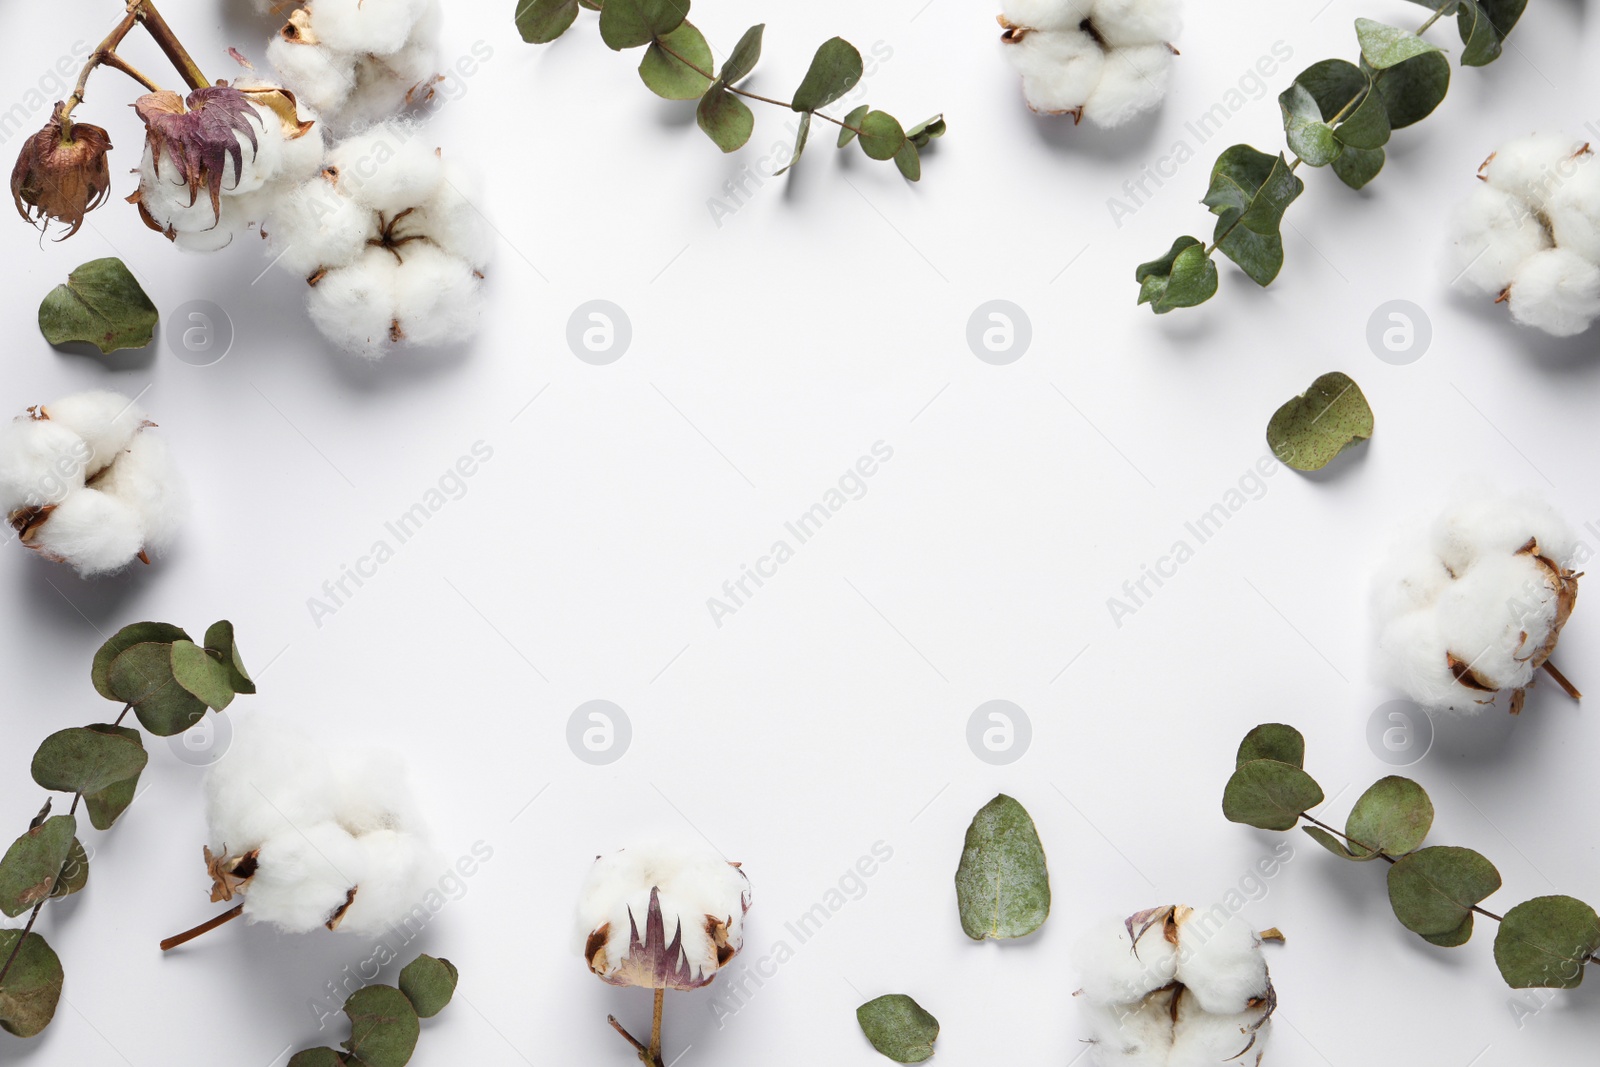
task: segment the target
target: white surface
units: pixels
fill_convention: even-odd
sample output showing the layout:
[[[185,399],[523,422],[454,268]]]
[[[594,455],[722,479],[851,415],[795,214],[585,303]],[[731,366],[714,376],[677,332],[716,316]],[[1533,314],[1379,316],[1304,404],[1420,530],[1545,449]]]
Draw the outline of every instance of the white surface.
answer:
[[[461,965],[461,998],[426,1029],[416,1064],[633,1063],[604,1016],[646,1023],[650,997],[593,980],[569,942],[571,901],[592,855],[659,832],[701,832],[751,873],[750,964],[786,940],[795,954],[719,1033],[706,994],[671,998],[667,1042],[684,1064],[878,1063],[852,1019],[860,999],[906,990],[942,1019],[938,1063],[1066,1064],[1083,1048],[1063,954],[1089,916],[1220,900],[1281,840],[1296,854],[1244,915],[1289,936],[1270,956],[1283,1003],[1269,1063],[1289,1067],[1366,1062],[1507,1065],[1574,1063],[1600,1039],[1599,980],[1518,1025],[1491,959],[1491,929],[1456,952],[1429,948],[1390,918],[1380,871],[1224,822],[1217,806],[1239,736],[1260,720],[1299,723],[1336,818],[1386,767],[1367,750],[1365,722],[1389,693],[1369,681],[1365,578],[1392,526],[1467,469],[1546,490],[1577,523],[1600,519],[1592,440],[1600,373],[1591,336],[1557,344],[1448,294],[1435,270],[1446,214],[1490,148],[1535,126],[1584,127],[1597,30],[1571,0],[1534,4],[1503,63],[1462,73],[1440,113],[1394,140],[1389,170],[1361,197],[1319,172],[1293,211],[1283,280],[1262,293],[1226,264],[1218,301],[1159,321],[1134,306],[1133,266],[1210,219],[1199,204],[1211,158],[1234,139],[1280,145],[1275,96],[1304,64],[1353,54],[1357,14],[1414,24],[1423,9],[1397,0],[1295,4],[1233,0],[1225,18],[1193,2],[1172,97],[1156,123],[1114,136],[1030,117],[1000,56],[990,7],[953,0],[697,6],[695,20],[725,49],[757,13],[770,23],[758,92],[792,89],[816,43],[835,33],[894,51],[870,81],[870,100],[912,121],[943,107],[952,125],[915,186],[818,136],[793,183],[770,182],[719,230],[704,203],[784,137],[782,114],[759,110],[756,147],[724,160],[585,26],[553,48],[522,46],[505,2],[456,3],[446,53],[494,52],[435,121],[437,140],[487,172],[486,211],[503,233],[486,333],[469,351],[364,368],[332,357],[304,320],[301,286],[248,249],[184,259],[113,201],[70,243],[43,245],[17,220],[4,233],[7,410],[94,385],[138,393],[178,449],[199,500],[194,524],[170,558],[120,580],[86,585],[10,546],[0,556],[0,595],[10,607],[0,805],[19,832],[40,801],[27,762],[45,733],[114,713],[86,683],[100,636],[143,617],[199,627],[231,617],[262,691],[229,714],[299,714],[404,748],[448,856],[485,841],[494,853],[417,944]],[[40,927],[66,962],[67,999],[47,1036],[27,1044],[0,1036],[0,1060],[45,1065],[281,1062],[288,1048],[345,1036],[338,1019],[319,1035],[306,1000],[372,952],[367,942],[230,927],[163,959],[156,941],[208,916],[197,774],[155,741],[146,794],[95,848],[90,891],[46,911]],[[1413,770],[1440,809],[1433,841],[1480,848],[1506,876],[1492,907],[1555,891],[1600,898],[1593,717],[1541,686],[1522,717],[1461,730]],[[1256,463],[1272,408],[1330,368],[1355,374],[1378,412],[1377,439],[1325,478],[1281,471],[1136,615],[1115,628],[1104,603]],[[165,312],[201,298],[227,307],[239,336],[225,361],[197,369],[168,352],[109,362],[51,351],[32,325],[37,300],[79,261],[123,254]],[[1054,916],[1030,944],[969,944],[956,923],[952,876],[969,816],[998,789],[1030,807],[1053,861]],[[739,613],[714,627],[704,604],[881,439],[894,457]],[[99,40],[118,4],[68,0],[8,7],[0,102],[13,101],[76,39]],[[494,457],[338,614],[315,627],[306,604],[480,440]],[[1294,58],[1119,231],[1105,204],[1281,40]],[[269,28],[211,0],[171,0],[166,13],[212,72],[228,43],[259,56]],[[633,749],[610,768],[585,766],[564,743],[568,714],[595,697],[617,701],[633,719]],[[1433,350],[1410,367],[1380,363],[1363,340],[1371,310],[1394,297],[1417,301],[1433,318]],[[1036,736],[1021,763],[990,768],[964,742],[968,715],[993,697],[1027,708]],[[1028,309],[1034,347],[1006,368],[980,363],[963,338],[972,309],[997,296]],[[580,363],[563,341],[572,309],[600,297],[628,310],[635,342],[613,366]],[[894,857],[805,945],[785,930],[881,840]],[[105,73],[81,116],[111,127],[122,195],[138,142],[123,83]],[[1600,626],[1582,601],[1559,656],[1574,680],[1600,689]]]

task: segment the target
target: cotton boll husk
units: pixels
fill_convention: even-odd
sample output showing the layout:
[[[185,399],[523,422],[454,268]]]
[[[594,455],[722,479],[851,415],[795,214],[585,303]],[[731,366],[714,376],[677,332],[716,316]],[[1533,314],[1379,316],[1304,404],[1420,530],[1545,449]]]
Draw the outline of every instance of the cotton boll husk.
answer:
[[[1508,304],[1513,320],[1520,324],[1537,328],[1558,337],[1574,336],[1585,331],[1600,314],[1600,267],[1572,251],[1556,248],[1535,254],[1522,264],[1515,273],[1510,284]]]
[[[1585,156],[1578,172],[1559,186],[1552,195],[1546,209],[1556,246],[1575,252],[1592,262],[1600,263],[1600,165],[1592,154]]]
[[[335,113],[346,101],[355,85],[355,56],[348,53],[338,52],[319,44],[314,45],[289,40],[278,34],[268,45],[266,57],[287,84],[306,105],[324,115]]]
[[[1115,48],[1106,56],[1100,81],[1084,103],[1083,117],[1098,126],[1109,128],[1118,126],[1158,106],[1166,94],[1174,59],[1173,52],[1164,44]]]
[[[1002,45],[1002,52],[1022,78],[1025,97],[1032,110],[1047,113],[1065,113],[1080,108],[1099,84],[1106,66],[1106,54],[1089,34],[1076,30],[1057,32],[1031,32]]]
[[[1557,615],[1557,594],[1550,584],[1548,572],[1529,555],[1491,556],[1478,562],[1443,592],[1436,610],[1441,631],[1451,654],[1468,665],[1474,675],[1495,690],[1522,688],[1532,678],[1533,668],[1529,660],[1550,634]]]
[[[1179,0],[1095,0],[1091,19],[1097,32],[1113,49],[1141,45],[1164,45],[1175,40],[1182,26]]]
[[[338,931],[363,936],[380,934],[419,907],[425,907],[424,898],[439,876],[443,865],[438,855],[424,839],[415,834],[390,830],[377,830],[356,836],[354,844],[360,855],[357,893],[338,925]]]
[[[395,303],[400,332],[404,341],[427,348],[467,341],[476,331],[483,305],[482,283],[468,263],[438,248],[425,244],[412,244],[401,249],[405,262],[396,275]]]
[[[90,487],[70,492],[54,509],[28,542],[31,547],[71,565],[84,577],[92,577],[121,570],[135,559],[143,547],[145,532],[137,512],[125,503]]]
[[[372,247],[351,265],[329,272],[311,290],[308,306],[312,320],[322,334],[346,352],[372,359],[381,358],[391,345],[391,330],[401,311],[397,303],[399,265],[387,250]]]
[[[43,412],[55,427],[66,429],[82,440],[92,454],[84,473],[92,476],[114,461],[131,443],[147,422],[146,412],[127,397],[111,391],[91,391],[62,398],[43,407]]]
[[[259,849],[257,867],[244,895],[244,916],[252,922],[272,922],[292,932],[308,932],[324,926],[347,901],[351,889],[361,884],[366,875],[365,859],[353,836],[334,823],[321,823],[296,828],[268,839]]]
[[[1100,1067],[1168,1067],[1174,1039],[1170,1010],[1172,991],[1151,994],[1135,1003],[1106,1005],[1085,1004],[1094,1059]]]
[[[95,487],[129,506],[139,515],[145,534],[144,547],[155,552],[165,550],[174,540],[188,514],[188,496],[185,484],[173,458],[168,441],[162,435],[143,432],[138,435],[97,482]]]
[[[1535,134],[1506,144],[1480,168],[1480,174],[1491,186],[1505,191],[1541,208],[1545,206],[1556,189],[1573,174],[1578,163],[1575,158],[1585,147],[1582,141],[1561,134]]]
[[[1526,202],[1499,188],[1479,183],[1468,198],[1455,209],[1451,224],[1452,244],[1447,269],[1450,280],[1459,279],[1473,289],[1485,295],[1498,297],[1511,282],[1518,269],[1534,254],[1552,247],[1550,235]]]
[[[425,0],[313,0],[310,6],[311,28],[320,42],[333,49],[353,53],[390,54],[399,50],[411,39],[415,26],[425,7]]]
[[[497,236],[475,204],[474,199],[478,193],[478,183],[469,171],[455,163],[447,163],[442,173],[442,180],[434,195],[411,216],[413,232],[427,233],[431,241],[446,251],[465,260],[476,269],[482,270],[492,258]]]
[[[392,121],[340,142],[331,149],[327,164],[336,170],[338,189],[358,203],[377,211],[394,214],[422,204],[436,192],[443,178],[443,161],[415,123]]]
[[[82,485],[93,449],[73,430],[54,420],[40,420],[24,417],[0,425],[0,518],[22,507],[40,506],[60,501],[69,491]]]
[[[1011,25],[1045,31],[1077,30],[1085,19],[1090,17],[1093,7],[1093,0],[1002,0],[1002,14]]]
[[[348,266],[368,251],[367,241],[377,236],[377,221],[372,211],[341,194],[331,181],[318,177],[295,188],[283,197],[274,213],[268,230],[271,252],[280,266],[302,277],[309,277],[319,270]]]
[[[1237,916],[1229,917],[1212,932],[1201,928],[1207,917],[1200,913],[1179,926],[1179,956],[1176,978],[1190,991],[1204,1012],[1217,1015],[1232,1015],[1244,1011],[1251,1001],[1264,997],[1269,987],[1267,966],[1260,950],[1261,942],[1255,931]]]
[[[1086,931],[1076,944],[1072,958],[1079,971],[1082,991],[1092,1002],[1103,1005],[1130,1003],[1171,982],[1176,974],[1178,947],[1165,938],[1163,923],[1156,923],[1144,931],[1137,944],[1137,955],[1125,922],[1119,919],[1107,919]]]

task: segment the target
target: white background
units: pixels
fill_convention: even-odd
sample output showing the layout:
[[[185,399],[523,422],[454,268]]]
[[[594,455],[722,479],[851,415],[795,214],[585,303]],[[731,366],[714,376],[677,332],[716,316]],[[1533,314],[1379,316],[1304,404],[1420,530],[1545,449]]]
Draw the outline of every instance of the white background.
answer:
[[[329,352],[304,318],[302,285],[247,247],[200,259],[178,254],[114,200],[67,244],[43,244],[18,220],[3,231],[4,407],[13,410],[92,386],[138,394],[176,446],[198,502],[181,545],[150,568],[88,584],[10,544],[0,556],[0,594],[12,620],[0,649],[0,804],[19,833],[40,802],[27,763],[45,733],[114,714],[87,684],[88,660],[104,636],[139,618],[203,627],[231,617],[261,689],[229,715],[296,715],[317,723],[333,747],[355,738],[402,748],[448,858],[484,841],[494,853],[416,945],[461,966],[460,998],[425,1029],[416,1064],[633,1063],[604,1016],[647,1026],[649,996],[595,981],[569,943],[571,901],[590,857],[656,833],[702,835],[745,866],[755,885],[747,962],[786,940],[796,953],[719,1031],[706,993],[669,997],[668,1050],[685,1064],[879,1063],[852,1018],[861,999],[910,992],[943,1021],[939,1063],[1067,1064],[1084,1049],[1067,951],[1086,922],[1158,904],[1219,902],[1281,841],[1296,854],[1243,914],[1289,935],[1269,956],[1282,1001],[1271,1064],[1431,1063],[1449,1067],[1573,1063],[1600,1039],[1600,980],[1519,1021],[1491,959],[1492,928],[1454,952],[1427,947],[1389,916],[1381,871],[1223,821],[1218,803],[1240,735],[1260,720],[1301,726],[1334,820],[1387,767],[1367,747],[1367,719],[1392,694],[1370,678],[1366,578],[1395,528],[1470,471],[1548,494],[1577,524],[1600,519],[1592,446],[1600,377],[1591,337],[1556,343],[1450,291],[1437,268],[1446,217],[1491,149],[1534,128],[1597,129],[1594,24],[1575,0],[1536,0],[1499,65],[1461,72],[1438,114],[1394,139],[1388,171],[1360,196],[1319,172],[1289,216],[1287,268],[1269,292],[1223,264],[1223,293],[1203,310],[1156,319],[1134,305],[1133,267],[1211,220],[1200,204],[1211,159],[1230,142],[1281,145],[1275,94],[1311,61],[1353,55],[1357,14],[1415,26],[1426,13],[1400,0],[1191,3],[1171,96],[1159,117],[1114,134],[1030,116],[1001,57],[990,4],[942,0],[696,5],[695,21],[725,50],[755,16],[770,23],[754,90],[785,95],[828,35],[893,50],[868,81],[868,99],[911,122],[942,108],[951,122],[916,187],[820,133],[793,179],[770,181],[718,228],[706,202],[784,139],[784,113],[760,107],[754,146],[726,159],[598,40],[590,16],[555,47],[523,46],[506,0],[460,0],[447,23],[446,57],[493,51],[434,116],[429,135],[488,179],[481,207],[502,234],[483,335],[460,350],[359,367]],[[145,792],[112,833],[96,835],[89,891],[46,909],[40,926],[67,966],[66,999],[45,1037],[0,1040],[0,1061],[46,1065],[282,1064],[290,1049],[343,1038],[339,1019],[320,1034],[306,1002],[373,947],[349,936],[287,936],[237,923],[163,959],[156,941],[209,916],[199,773],[154,740]],[[1433,839],[1491,855],[1506,880],[1491,909],[1550,892],[1600,898],[1593,716],[1541,685],[1521,717],[1458,725],[1412,770],[1439,808]],[[1134,616],[1115,626],[1105,604],[1255,464],[1272,409],[1332,368],[1354,374],[1378,415],[1376,439],[1316,478],[1282,470]],[[166,313],[194,299],[223,306],[237,331],[232,352],[209,368],[182,363],[166,344],[105,359],[51,350],[33,327],[37,301],[79,261],[122,255]],[[1026,944],[970,944],[958,926],[952,880],[967,820],[1002,789],[1029,806],[1052,860],[1054,915]],[[121,10],[112,0],[7,5],[0,105],[20,100],[76,41],[97,42]],[[747,605],[716,627],[705,604],[881,439],[894,457]],[[320,629],[306,605],[479,440],[494,452],[466,488]],[[166,13],[209,73],[228,73],[227,44],[259,57],[270,30],[238,1],[170,0]],[[1031,715],[1032,749],[1009,768],[980,763],[964,740],[972,709],[1002,697]],[[964,339],[972,310],[996,297],[1017,302],[1032,320],[1032,347],[1009,367],[980,362]],[[586,766],[564,740],[572,709],[602,697],[632,717],[632,750],[609,767]],[[626,309],[634,342],[612,366],[581,363],[564,340],[572,310],[597,297]],[[1372,310],[1397,297],[1427,310],[1433,346],[1410,366],[1381,363],[1364,340]],[[120,198],[137,156],[129,82],[105,72],[79,116],[111,128]],[[880,840],[894,857],[804,946],[785,930]],[[1208,145],[1184,132],[1281,41],[1294,55]],[[1118,229],[1106,201],[1183,139],[1198,151]],[[1600,690],[1600,626],[1581,604],[1558,658],[1577,683]]]

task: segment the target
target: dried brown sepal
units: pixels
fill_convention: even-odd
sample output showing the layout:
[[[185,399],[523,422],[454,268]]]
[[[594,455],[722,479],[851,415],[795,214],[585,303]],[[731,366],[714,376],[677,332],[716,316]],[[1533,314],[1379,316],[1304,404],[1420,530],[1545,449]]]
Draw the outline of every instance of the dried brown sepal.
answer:
[[[279,36],[292,43],[310,45],[315,45],[321,42],[312,28],[310,13],[303,7],[290,12],[286,24],[279,30]]]
[[[349,909],[353,905],[360,887],[356,886],[349,889],[345,900],[333,913],[324,925],[330,931],[336,931],[342,922]]]
[[[39,530],[48,520],[57,505],[30,506],[17,509],[8,516],[8,522],[24,544],[31,548]]]
[[[205,865],[213,880],[210,899],[214,903],[229,901],[244,892],[248,883],[258,869],[258,852],[253,850],[237,856],[231,856],[225,845],[221,854],[213,853],[208,846],[204,848]]]
[[[279,119],[285,140],[295,140],[307,135],[316,124],[311,120],[302,120],[299,116],[299,105],[293,91],[280,87],[259,87],[240,89],[251,103],[268,109]]]
[[[152,92],[137,99],[133,106],[146,127],[148,143],[157,175],[161,172],[164,157],[174,165],[190,189],[192,206],[203,187],[208,191],[216,219],[220,219],[220,198],[228,163],[232,162],[235,184],[242,178],[244,140],[248,140],[253,154],[260,145],[256,125],[263,122],[244,92],[223,83],[195,90],[186,99],[171,91]]]
[[[62,120],[63,102],[58,102],[49,123],[25,142],[14,167],[10,183],[15,205],[23,219],[45,230],[52,219],[71,227],[61,240],[76,234],[84,223],[85,215],[105,202],[111,189],[107,155],[112,147],[108,133],[100,127]]]
[[[1457,683],[1464,687],[1475,691],[1493,694],[1498,691],[1484,680],[1472,669],[1471,664],[1450,653],[1446,652],[1447,664]]]

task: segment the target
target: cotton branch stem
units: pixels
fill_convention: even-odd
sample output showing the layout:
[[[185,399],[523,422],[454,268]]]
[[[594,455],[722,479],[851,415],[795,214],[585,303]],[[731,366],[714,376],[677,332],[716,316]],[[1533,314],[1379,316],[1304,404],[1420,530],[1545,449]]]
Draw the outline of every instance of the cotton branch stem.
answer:
[[[654,1009],[650,1044],[646,1045],[626,1030],[614,1015],[608,1016],[608,1022],[634,1049],[640,1061],[648,1067],[665,1067],[661,1051],[661,1034],[665,989],[657,988],[654,992]]]
[[[122,57],[117,50],[136,26],[142,26],[169,59],[192,90],[210,84],[163,17],[149,0],[130,0],[124,17],[87,59],[72,94],[65,103],[62,113],[63,137],[70,137],[70,115],[84,99],[88,81],[93,72],[103,66],[123,71],[151,93],[161,91],[161,86]]]
[[[61,115],[64,137],[70,137],[70,114],[84,98],[88,80],[93,71],[115,53],[116,49],[137,24],[138,20],[135,12],[130,11],[102,42],[90,56],[81,71],[73,92],[64,105]]]
[[[150,0],[131,0],[130,8],[148,33],[182,76],[191,90],[207,87],[211,84],[179,40],[169,25]]]
[[[201,936],[231,921],[243,913],[244,906],[243,903],[189,930],[165,939],[159,945],[163,952],[169,951]]]
[[[1581,700],[1582,696],[1581,692],[1547,659],[1541,666],[1564,691],[1572,700]]]
[[[711,81],[715,81],[716,77],[712,72],[705,70],[675,50],[663,40],[658,38],[655,43],[664,51],[675,58],[685,66]],[[731,85],[724,85],[727,91],[741,97],[758,101],[793,111],[791,103],[744,90]],[[812,111],[811,114],[861,136],[865,136],[862,130],[843,121],[832,117],[821,111]]]

